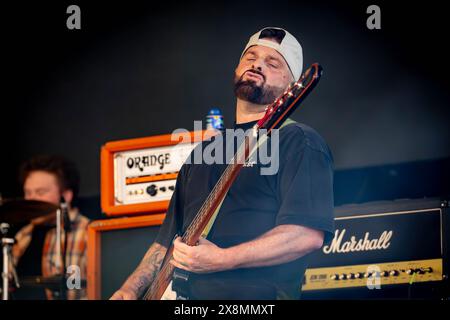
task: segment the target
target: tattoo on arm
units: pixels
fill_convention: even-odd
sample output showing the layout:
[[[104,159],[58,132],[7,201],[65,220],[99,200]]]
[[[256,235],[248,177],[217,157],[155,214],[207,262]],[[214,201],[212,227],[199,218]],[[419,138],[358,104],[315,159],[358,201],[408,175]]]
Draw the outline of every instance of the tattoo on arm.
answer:
[[[139,265],[135,271],[128,279],[124,285],[136,293],[137,297],[141,297],[143,295],[154,279],[160,267],[166,253],[167,248],[157,243],[153,243],[147,252]]]

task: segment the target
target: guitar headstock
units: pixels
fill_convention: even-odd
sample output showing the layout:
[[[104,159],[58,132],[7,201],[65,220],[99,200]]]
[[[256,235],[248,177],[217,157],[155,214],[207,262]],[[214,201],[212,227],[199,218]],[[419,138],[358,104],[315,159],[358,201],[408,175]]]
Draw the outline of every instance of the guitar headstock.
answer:
[[[257,129],[267,129],[269,133],[273,128],[279,128],[281,125],[295,109],[313,89],[318,82],[323,72],[322,68],[318,63],[314,63],[305,71],[298,81],[290,84],[283,94],[278,97],[274,102],[267,107],[265,115],[256,123]]]

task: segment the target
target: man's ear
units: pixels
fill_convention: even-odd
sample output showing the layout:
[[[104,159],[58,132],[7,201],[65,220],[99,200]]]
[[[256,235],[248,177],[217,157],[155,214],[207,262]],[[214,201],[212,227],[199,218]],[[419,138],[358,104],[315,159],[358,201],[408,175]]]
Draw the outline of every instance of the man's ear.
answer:
[[[62,192],[62,196],[63,196],[65,200],[68,205],[71,205],[73,198],[73,191],[69,189],[70,190],[66,190]]]

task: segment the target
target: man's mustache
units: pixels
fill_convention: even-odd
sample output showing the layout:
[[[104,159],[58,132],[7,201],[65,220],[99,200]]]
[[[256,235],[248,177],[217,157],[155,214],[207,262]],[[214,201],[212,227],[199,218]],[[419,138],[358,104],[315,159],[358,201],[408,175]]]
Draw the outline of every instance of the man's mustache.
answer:
[[[265,75],[260,71],[256,69],[249,69],[247,70],[242,74],[241,79],[241,81],[243,77],[247,72],[251,72],[259,75],[263,78],[264,82],[266,80]]]

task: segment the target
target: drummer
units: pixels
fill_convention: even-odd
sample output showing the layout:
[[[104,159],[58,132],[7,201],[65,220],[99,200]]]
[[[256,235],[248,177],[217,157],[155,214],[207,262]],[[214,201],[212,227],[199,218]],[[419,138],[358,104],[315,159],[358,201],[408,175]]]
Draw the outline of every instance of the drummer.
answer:
[[[45,155],[38,155],[23,163],[20,169],[19,179],[23,189],[25,200],[37,200],[59,205],[62,197],[68,205],[71,224],[67,239],[66,267],[73,266],[79,267],[81,279],[86,281],[87,263],[87,229],[89,220],[80,213],[78,209],[72,206],[73,201],[77,196],[79,189],[79,174],[75,165],[69,160],[59,156]],[[58,258],[56,247],[56,227],[46,233],[41,259],[42,271],[42,276],[47,277],[62,274],[62,262]],[[15,236],[17,242],[12,248],[13,260],[16,265],[31,242],[34,226],[40,222],[38,219],[22,228]],[[86,289],[75,289],[67,290],[67,299],[73,300],[86,298]],[[54,294],[48,289],[46,293],[49,300],[55,298]],[[62,241],[66,238],[62,236]]]

